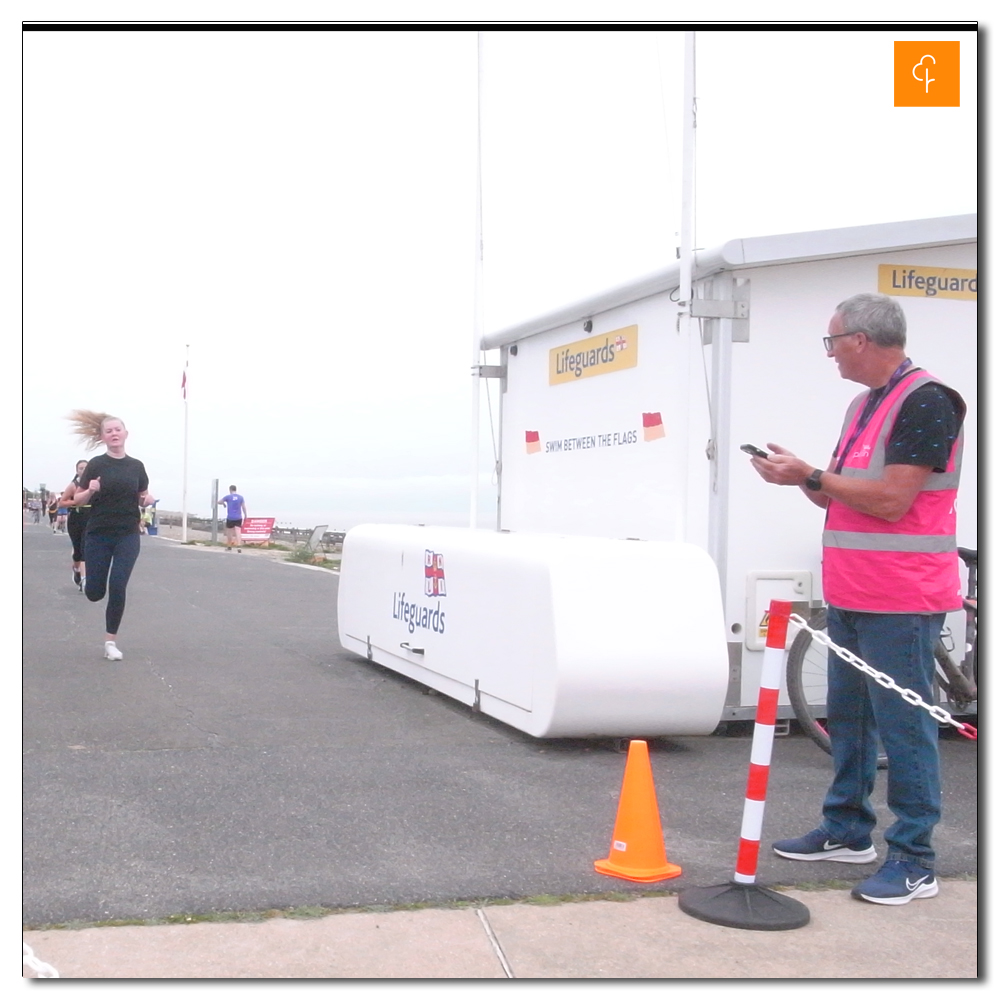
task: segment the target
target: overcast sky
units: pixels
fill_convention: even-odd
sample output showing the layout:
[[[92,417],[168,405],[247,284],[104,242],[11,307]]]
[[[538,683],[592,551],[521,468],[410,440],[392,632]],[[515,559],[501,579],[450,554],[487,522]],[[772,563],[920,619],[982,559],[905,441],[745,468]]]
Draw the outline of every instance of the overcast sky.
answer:
[[[477,113],[476,31],[224,33],[27,32],[23,43],[24,229],[24,485],[63,488],[82,452],[63,417],[77,406],[121,415],[131,432],[127,451],[145,462],[161,508],[180,509],[183,447],[182,369],[189,344],[189,511],[207,514],[212,478],[238,484],[252,514],[302,526],[400,518],[463,524],[468,501]],[[975,212],[977,175],[976,36],[918,31],[697,33],[698,169],[696,246],[712,247],[732,238]],[[486,331],[518,322],[670,264],[678,241],[683,35],[678,31],[487,32],[483,39],[482,167]],[[892,107],[893,40],[962,38],[962,107],[935,110]],[[492,459],[487,430],[483,451],[484,497]]]

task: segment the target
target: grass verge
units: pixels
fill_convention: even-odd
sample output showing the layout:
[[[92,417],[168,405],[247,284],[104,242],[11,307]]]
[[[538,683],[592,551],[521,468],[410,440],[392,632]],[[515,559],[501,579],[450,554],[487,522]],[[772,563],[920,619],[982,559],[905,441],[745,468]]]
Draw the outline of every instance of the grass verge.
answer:
[[[341,559],[329,559],[326,554],[321,552],[314,552],[303,546],[297,548],[285,557],[285,561],[300,564],[320,567],[326,569],[340,569]]]
[[[76,920],[67,922],[23,925],[22,930],[74,930],[97,927],[138,926],[155,926],[202,923],[252,923],[275,919],[316,919],[328,916],[353,913],[413,912],[428,909],[472,909],[519,904],[525,905],[552,906],[570,903],[605,901],[626,903],[642,898],[662,898],[678,895],[676,890],[612,891],[598,893],[544,894],[529,897],[509,898],[504,897],[359,906],[312,905],[251,911],[228,911],[193,914],[173,914],[159,918],[113,919],[97,921]],[[787,885],[767,885],[776,891],[808,891],[849,890],[855,883],[849,880],[831,879]],[[978,881],[978,875],[962,874],[948,878],[955,881]]]

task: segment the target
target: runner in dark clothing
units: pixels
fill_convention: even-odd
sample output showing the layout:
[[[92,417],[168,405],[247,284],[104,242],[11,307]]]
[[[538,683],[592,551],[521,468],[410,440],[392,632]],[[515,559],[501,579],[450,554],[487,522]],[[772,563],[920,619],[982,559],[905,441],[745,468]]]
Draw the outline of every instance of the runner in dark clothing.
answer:
[[[68,532],[72,543],[72,569],[74,582],[83,592],[86,573],[84,550],[84,534],[91,507],[87,505],[76,504],[75,496],[77,491],[82,491],[83,485],[80,478],[87,466],[87,460],[81,460],[76,463],[76,474],[58,502],[69,509],[67,521]]]
[[[105,658],[120,661],[123,657],[115,642],[124,610],[127,584],[139,552],[139,509],[155,502],[148,489],[148,479],[143,463],[125,454],[125,443],[128,433],[121,419],[107,414],[76,410],[71,416],[78,433],[95,447],[101,443],[106,444],[107,452],[90,460],[79,479],[84,488],[74,492],[77,504],[90,504],[91,509],[84,538],[87,576],[84,592],[91,602],[100,601],[107,592]]]

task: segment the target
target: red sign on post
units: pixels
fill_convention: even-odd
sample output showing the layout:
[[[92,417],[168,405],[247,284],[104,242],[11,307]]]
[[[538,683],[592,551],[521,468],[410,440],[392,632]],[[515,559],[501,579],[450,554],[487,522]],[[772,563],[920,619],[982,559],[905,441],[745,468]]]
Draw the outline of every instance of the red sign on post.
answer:
[[[241,540],[244,544],[265,543],[270,540],[276,518],[245,518],[240,529]]]

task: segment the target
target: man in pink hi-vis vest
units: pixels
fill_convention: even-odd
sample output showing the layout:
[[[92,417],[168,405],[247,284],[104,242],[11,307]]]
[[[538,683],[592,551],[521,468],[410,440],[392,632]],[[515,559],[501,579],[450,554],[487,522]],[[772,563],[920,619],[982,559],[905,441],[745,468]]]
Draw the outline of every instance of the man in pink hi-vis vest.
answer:
[[[864,292],[838,304],[822,344],[835,363],[842,377],[868,387],[849,406],[833,458],[824,470],[771,443],[768,458],[751,458],[754,468],[768,483],[799,487],[810,501],[827,510],[823,536],[823,585],[830,638],[933,704],[934,646],[947,612],[962,608],[956,541],[956,496],[959,483],[965,403],[958,393],[912,363],[905,353],[906,317],[895,298]],[[827,719],[835,773],[823,804],[821,826],[806,835],[773,843],[774,852],[786,858],[865,864],[878,858],[871,836],[877,818],[869,800],[875,783],[879,737],[889,760],[887,802],[896,820],[885,832],[887,855],[880,869],[852,889],[853,898],[893,906],[938,894],[931,836],[941,810],[937,722],[925,711],[908,703],[830,652],[828,667]]]

